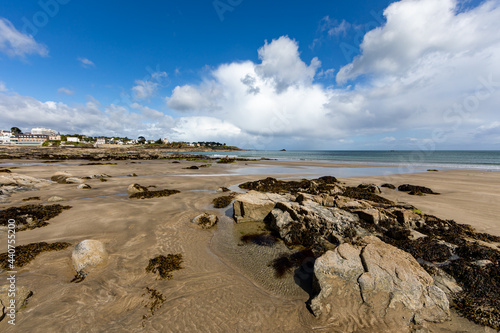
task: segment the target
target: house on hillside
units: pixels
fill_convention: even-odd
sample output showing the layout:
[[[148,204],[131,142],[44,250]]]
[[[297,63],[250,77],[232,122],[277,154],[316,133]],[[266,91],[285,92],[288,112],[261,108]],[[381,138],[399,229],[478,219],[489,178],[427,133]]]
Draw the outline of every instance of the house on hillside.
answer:
[[[97,145],[101,145],[106,144],[106,138],[97,138],[96,143]]]
[[[17,141],[14,143],[21,145],[40,145],[44,143],[44,142],[48,140],[48,136],[46,135],[40,135],[28,133],[28,134],[24,133],[23,134],[15,135],[12,139],[11,137],[11,141]],[[13,140],[13,138],[15,139],[17,140]]]
[[[66,140],[68,142],[79,143],[80,141],[81,140],[77,137],[67,137]]]
[[[0,130],[0,144],[11,144],[11,139],[12,133],[9,131]]]

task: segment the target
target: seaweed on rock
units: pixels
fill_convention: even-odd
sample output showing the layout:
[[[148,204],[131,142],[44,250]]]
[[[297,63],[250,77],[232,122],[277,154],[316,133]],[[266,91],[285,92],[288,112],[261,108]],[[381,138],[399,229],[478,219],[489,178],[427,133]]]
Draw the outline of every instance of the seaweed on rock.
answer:
[[[239,185],[240,188],[262,192],[282,193],[287,192],[295,193],[300,192],[312,194],[329,193],[333,186],[338,182],[336,178],[331,176],[326,176],[313,180],[304,179],[300,181],[283,181],[270,177],[264,179],[251,182],[247,182]]]

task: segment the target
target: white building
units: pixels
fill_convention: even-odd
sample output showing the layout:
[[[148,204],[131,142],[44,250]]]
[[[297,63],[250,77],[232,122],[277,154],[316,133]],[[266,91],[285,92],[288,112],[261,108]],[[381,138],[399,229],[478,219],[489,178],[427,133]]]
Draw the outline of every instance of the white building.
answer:
[[[43,128],[32,128],[31,133],[31,134],[36,135],[46,135],[48,136],[57,135],[57,133],[55,130]]]
[[[96,143],[97,145],[101,145],[106,144],[106,139],[104,138],[97,138]]]
[[[9,131],[0,130],[0,144],[9,144],[11,143],[11,139],[12,133]]]
[[[162,140],[163,144],[168,144],[169,142],[168,138],[163,138]]]
[[[81,140],[77,137],[67,137],[66,140],[68,142],[70,142],[79,143],[80,141]]]

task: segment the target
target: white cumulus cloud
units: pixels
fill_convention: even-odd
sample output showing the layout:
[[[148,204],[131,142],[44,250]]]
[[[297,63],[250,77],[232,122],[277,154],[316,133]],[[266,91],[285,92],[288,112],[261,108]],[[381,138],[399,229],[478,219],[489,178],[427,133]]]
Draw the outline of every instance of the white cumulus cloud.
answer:
[[[40,43],[36,42],[33,36],[22,33],[16,29],[10,21],[4,18],[0,18],[0,51],[12,58],[16,57],[23,58],[27,55],[32,54],[37,54],[44,57],[48,55],[49,52],[47,47]]]

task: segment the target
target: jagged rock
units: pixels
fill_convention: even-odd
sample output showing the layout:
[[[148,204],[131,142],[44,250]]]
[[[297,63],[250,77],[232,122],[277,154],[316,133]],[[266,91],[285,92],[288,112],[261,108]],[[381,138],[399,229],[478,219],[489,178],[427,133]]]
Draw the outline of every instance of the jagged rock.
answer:
[[[49,200],[46,201],[51,202],[58,202],[66,200],[61,197],[57,196],[53,196],[47,199]]]
[[[76,282],[82,281],[87,275],[92,268],[98,265],[103,263],[107,259],[108,255],[102,242],[95,240],[84,240],[77,244],[74,249],[72,253],[72,262],[77,274],[76,274],[75,278]]]
[[[148,191],[148,188],[140,185],[136,183],[128,186],[127,191],[130,194],[132,194],[146,192]]]
[[[92,187],[90,185],[86,184],[81,184],[77,186],[77,189],[91,189]]]
[[[357,186],[359,187],[357,188],[362,189],[371,193],[378,194],[379,194],[381,193],[380,189],[377,185],[373,184],[361,184]]]
[[[334,207],[335,205],[335,199],[334,197],[327,194],[313,195],[305,193],[299,193],[295,201],[300,203],[305,201],[308,200],[319,203],[320,205],[328,207]]]
[[[184,168],[187,169],[189,169],[196,170],[200,168],[197,166],[192,166]]]
[[[413,229],[422,227],[425,223],[425,219],[421,215],[417,214],[414,210],[410,209],[400,208],[397,207],[389,209],[390,212],[395,215],[399,224],[404,227]]]
[[[290,195],[283,195],[272,193],[263,193],[255,191],[250,191],[246,193],[236,196],[233,206],[234,211],[233,216],[237,223],[252,221],[263,221],[266,216],[271,212],[277,202],[286,201],[290,200]]]
[[[218,188],[216,192],[230,192],[231,190],[226,187],[222,187]]]
[[[218,222],[218,218],[217,216],[212,214],[205,213],[195,217],[192,221],[192,223],[194,223],[204,229],[208,229],[212,227]]]
[[[451,275],[436,267],[432,274],[432,276],[434,281],[434,285],[438,287],[446,293],[449,298],[459,293],[463,290],[457,283],[455,279]]]
[[[409,192],[415,194],[419,193],[424,194],[440,194],[435,192],[429,188],[423,186],[419,186],[407,184],[403,184],[398,187],[398,190],[401,191]]]
[[[1,308],[0,317],[0,322],[4,319],[8,321],[15,318],[15,313],[19,311],[22,308],[27,306],[29,300],[33,295],[34,292],[23,286],[15,285],[15,295],[13,298],[8,295],[13,293],[10,289],[10,286],[9,280],[6,280],[9,284],[5,285],[0,288],[0,310]],[[9,308],[11,305],[10,300],[15,300],[14,308]]]
[[[378,224],[380,220],[384,218],[384,215],[377,209],[373,208],[369,208],[367,209],[361,210],[357,210],[353,211],[354,213],[358,215],[359,218],[367,222],[374,224]]]
[[[373,208],[371,204],[364,200],[358,200],[347,197],[341,196],[337,196],[335,199],[335,206],[338,208],[351,211],[356,210],[361,210]]]
[[[400,331],[408,331],[410,322],[422,325],[423,321],[440,322],[449,319],[449,302],[444,292],[433,284],[433,279],[418,263],[411,255],[388,244],[373,236],[369,236],[362,239],[362,245],[356,246],[346,243],[342,244],[332,251],[327,252],[316,260],[314,267],[314,273],[320,292],[311,302],[311,309],[316,316],[325,321],[334,321],[341,327],[346,324],[355,325],[362,325],[371,321],[382,320],[400,327]],[[363,327],[350,327],[356,332]],[[376,322],[372,322],[367,325],[374,326]]]
[[[395,190],[396,189],[396,185],[395,187],[394,185],[389,183],[384,183],[386,184],[382,184],[381,187],[383,187]]]
[[[272,229],[277,231],[286,244],[290,245],[301,244],[305,246],[311,246],[323,240],[335,244],[342,242],[345,236],[352,236],[351,233],[358,228],[358,217],[351,213],[337,208],[324,207],[313,201],[308,200],[300,202],[278,202],[266,221]]]

